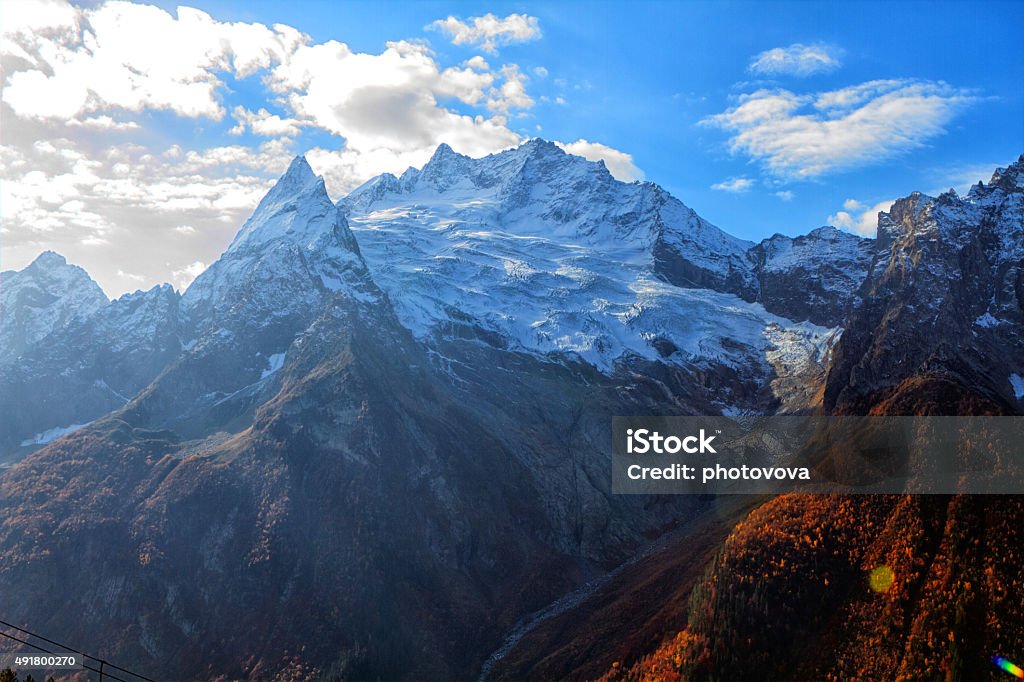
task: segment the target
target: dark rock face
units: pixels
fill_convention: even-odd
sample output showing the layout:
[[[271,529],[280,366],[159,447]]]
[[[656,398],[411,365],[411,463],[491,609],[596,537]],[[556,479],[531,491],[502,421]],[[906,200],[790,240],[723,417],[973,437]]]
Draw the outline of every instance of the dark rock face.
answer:
[[[294,344],[272,396],[255,411],[251,429],[184,443],[170,431],[139,427],[157,393],[145,393],[118,416],[98,421],[36,455],[3,477],[1,510],[6,519],[40,519],[39,531],[52,537],[45,555],[36,556],[35,533],[16,521],[0,534],[0,582],[6,594],[20,594],[18,618],[52,613],[42,626],[166,675],[203,679],[218,674],[264,679],[289,666],[293,656],[326,667],[337,662],[353,677],[467,678],[520,615],[539,608],[579,583],[585,572],[617,562],[647,534],[675,523],[695,501],[611,497],[604,462],[589,455],[607,443],[610,414],[694,409],[685,402],[666,403],[664,389],[681,396],[695,389],[681,376],[646,381],[624,397],[619,384],[585,367],[565,367],[456,341],[446,351],[464,360],[457,383],[437,374],[427,353],[383,310],[356,307],[336,299]],[[49,581],[75,557],[83,557],[58,596]],[[493,389],[495,372],[513,373],[498,395]],[[97,586],[92,568],[102,551],[103,582]],[[61,531],[61,518],[81,518],[74,531]],[[64,491],[49,497],[31,492],[38,488]],[[160,382],[176,381],[173,366]],[[102,482],[104,494],[85,494]]]
[[[853,313],[838,344],[824,395],[828,410],[863,412],[892,395],[903,380],[928,378],[964,387],[964,393],[984,398],[995,412],[1020,412],[1024,406],[1013,381],[1024,366],[1024,188],[1021,181],[1022,160],[995,174],[990,184],[976,186],[965,199],[950,193],[934,198],[916,193],[895,203],[889,213],[880,217],[878,247],[868,277],[859,293],[865,302]]]
[[[865,277],[875,250],[874,240],[863,238],[828,227],[823,227],[799,237],[791,238],[780,235],[764,240],[750,250],[749,255],[754,265],[758,286],[756,299],[770,311],[790,319],[807,320],[825,326],[841,326],[860,301],[857,292]]]
[[[768,311],[793,320],[806,320],[823,326],[840,326],[860,300],[857,292],[866,275],[875,250],[874,241],[843,232],[831,227],[823,227],[797,238],[775,235],[741,253],[724,254],[715,259],[695,258],[690,255],[704,250],[692,247],[680,248],[678,239],[673,243],[662,238],[654,246],[657,272],[668,282],[685,288],[705,288],[734,294],[747,301],[761,303]]]

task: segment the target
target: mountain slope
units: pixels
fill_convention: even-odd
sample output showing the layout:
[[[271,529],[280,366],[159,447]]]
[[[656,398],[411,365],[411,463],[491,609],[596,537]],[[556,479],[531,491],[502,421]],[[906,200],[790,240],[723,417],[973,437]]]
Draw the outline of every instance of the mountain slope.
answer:
[[[17,361],[0,368],[0,453],[17,456],[46,443],[74,429],[121,407],[145,387],[182,352],[178,310],[179,296],[168,284],[126,295],[86,315],[80,315],[25,349]]]
[[[350,675],[446,679],[471,676],[515,620],[628,556],[637,545],[689,514],[700,501],[621,499],[611,496],[603,460],[592,455],[606,447],[611,414],[637,412],[675,413],[714,410],[714,401],[695,387],[708,382],[694,367],[636,359],[629,388],[574,356],[552,358],[452,336],[426,345],[402,326],[386,294],[378,290],[341,216],[303,160],[297,158],[220,259],[192,285],[179,302],[179,352],[154,381],[123,407],[42,449],[0,477],[0,583],[16,620],[49,613],[39,627],[171,677],[283,677],[336,667]]]
[[[686,629],[667,633],[662,645],[608,671],[608,680],[821,679],[925,679],[974,680],[1003,679],[990,657],[1018,652],[1024,639],[1024,574],[1017,549],[1024,527],[1024,506],[1016,496],[905,496],[782,496],[771,500],[738,524],[691,594]],[[836,347],[825,390],[825,406],[839,414],[910,415],[1023,414],[1007,376],[1022,368],[1020,273],[1024,263],[1024,223],[1021,219],[1022,158],[961,198],[949,193],[935,200],[916,193],[897,202],[879,221],[879,246],[857,307]],[[995,448],[1012,448],[1017,444],[995,443]]]

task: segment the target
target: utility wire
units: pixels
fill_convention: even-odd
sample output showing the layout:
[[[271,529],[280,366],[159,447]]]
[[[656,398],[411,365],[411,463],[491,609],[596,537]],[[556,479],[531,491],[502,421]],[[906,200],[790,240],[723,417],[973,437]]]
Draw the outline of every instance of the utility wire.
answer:
[[[0,625],[10,628],[44,641],[54,646],[59,647],[64,650],[80,654],[85,657],[102,663],[106,666],[122,671],[147,682],[156,682],[147,677],[98,658],[72,648],[7,622],[0,620]]]
[[[63,650],[79,654],[84,657],[101,663],[102,670],[89,666],[83,661],[83,668],[100,674],[102,678],[107,677],[118,682],[129,682],[104,670],[108,667],[121,671],[147,682],[155,682],[154,680],[124,668],[64,645],[37,634],[4,621],[0,619],[0,625],[10,628],[44,641]],[[47,654],[54,653],[42,647],[1,631],[0,635],[31,647]]]
[[[0,635],[35,649],[46,654],[52,654],[54,653],[44,648],[9,634],[0,631]],[[119,682],[128,682],[106,672],[87,666],[83,663],[83,668],[99,673],[101,676],[101,680],[105,675]],[[81,652],[72,652],[76,654]],[[85,654],[81,654],[80,655],[85,656]]]
[[[101,669],[97,669],[89,666],[83,660],[82,667],[85,669],[96,672],[100,675],[101,682],[104,677],[108,677],[118,682],[128,682],[128,681],[116,676]],[[32,643],[0,631],[0,635],[31,647],[47,654],[54,654],[51,651]],[[66,649],[73,653],[77,653],[84,657],[99,661],[101,660],[74,650]],[[105,661],[101,661],[101,668],[105,665],[109,665]],[[24,632],[29,632],[16,627],[12,626],[15,629]],[[56,646],[62,646],[57,643]]]

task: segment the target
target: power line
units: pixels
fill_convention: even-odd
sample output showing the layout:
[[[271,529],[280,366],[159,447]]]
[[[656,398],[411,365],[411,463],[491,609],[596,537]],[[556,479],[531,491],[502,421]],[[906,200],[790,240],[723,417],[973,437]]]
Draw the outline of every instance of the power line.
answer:
[[[116,665],[72,648],[2,620],[0,620],[0,625],[10,628],[46,642],[63,650],[79,654],[84,657],[99,662],[102,669],[92,668],[83,661],[83,668],[100,674],[102,678],[107,677],[118,682],[129,682],[104,670],[108,667],[124,672],[146,682],[155,682],[155,680]],[[42,647],[1,631],[0,635],[21,643],[48,654],[54,653]]]
[[[43,653],[52,654],[49,650],[9,634],[0,631],[0,636],[6,637],[10,639],[31,647]],[[99,673],[101,676],[101,681],[104,675],[120,682],[128,682],[106,672],[88,666],[83,662],[83,668]],[[72,652],[76,654],[81,652]],[[85,654],[81,654],[80,655],[85,656]]]

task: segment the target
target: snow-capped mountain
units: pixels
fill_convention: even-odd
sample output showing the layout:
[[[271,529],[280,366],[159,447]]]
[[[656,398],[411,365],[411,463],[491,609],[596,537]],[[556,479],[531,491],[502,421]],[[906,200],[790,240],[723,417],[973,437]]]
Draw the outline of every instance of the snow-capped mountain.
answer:
[[[0,431],[0,455],[20,455],[95,419],[122,407],[179,355],[181,349],[178,307],[180,295],[167,284],[146,291],[127,294],[92,311],[67,301],[69,308],[76,311],[69,320],[26,348],[16,360],[0,367],[0,411],[4,426]]]
[[[291,346],[327,307],[379,306],[382,296],[372,280],[343,214],[330,200],[321,177],[315,176],[304,157],[298,156],[271,189],[219,259],[197,277],[182,296],[180,305],[182,346],[180,357],[147,391],[140,404],[129,406],[128,413],[148,424],[161,427],[174,426],[185,433],[203,433],[206,425],[251,415],[252,410],[276,390],[277,371],[281,369]]]
[[[375,178],[334,205],[304,158],[298,156],[244,224],[224,254],[179,297],[168,289],[135,294],[110,305],[84,272],[51,253],[9,279],[4,298],[22,301],[1,327],[14,348],[28,348],[25,361],[10,370],[0,397],[17,404],[4,448],[21,447],[125,405],[165,368],[176,368],[148,391],[168,394],[158,414],[205,423],[209,413],[253,410],[283,364],[289,348],[329,303],[393,307],[402,325],[427,346],[467,339],[550,361],[584,362],[611,376],[638,362],[671,364],[719,378],[719,388],[705,388],[703,398],[720,411],[771,411],[773,395],[758,387],[816,383],[828,348],[866,270],[870,242],[826,228],[795,239],[776,236],[757,245],[727,235],[653,183],[616,182],[603,165],[570,155],[553,144],[535,139],[516,149],[479,159],[461,156],[442,144],[424,168]],[[44,396],[58,389],[80,397],[51,410]],[[32,317],[31,300],[40,301],[44,288],[54,315]],[[451,349],[435,347],[434,362],[451,364]],[[171,378],[189,374],[187,391]]]
[[[395,304],[400,320],[418,337],[465,336],[541,355],[562,354],[580,358],[606,372],[630,358],[709,366],[716,364],[750,368],[766,362],[770,328],[786,331],[793,345],[817,346],[830,329],[769,314],[762,305],[737,298],[733,289],[757,290],[756,269],[747,254],[755,245],[727,235],[652,183],[625,183],[614,180],[603,164],[569,155],[551,143],[535,140],[513,150],[478,159],[461,156],[443,144],[422,170],[411,169],[398,178],[383,174],[340,201],[375,279]],[[787,268],[775,249],[772,253],[774,272]],[[807,267],[794,256],[792,266]]]
[[[358,247],[342,216],[329,198],[322,179],[314,174],[303,156],[298,156],[263,199],[219,260],[198,276],[183,295],[182,308],[197,335],[227,324],[263,328],[276,326],[278,318],[301,314],[308,319],[334,291],[372,301],[377,291],[368,283]]]
[[[0,366],[16,359],[24,350],[42,339],[54,330],[71,323],[74,319],[87,317],[109,302],[102,290],[82,268],[67,263],[64,257],[51,251],[46,251],[38,256],[32,263],[21,271],[0,273]]]
[[[764,240],[748,252],[753,262],[758,289],[756,299],[772,312],[794,320],[808,320],[826,326],[840,326],[861,300],[858,292],[876,250],[876,242],[827,226],[794,238],[778,235]]]
[[[1020,162],[964,199],[909,197],[882,218],[881,239],[863,240],[825,227],[797,239],[777,235],[757,245],[730,237],[653,183],[618,183],[603,167],[536,140],[500,154],[471,160],[442,145],[424,168],[376,178],[334,205],[303,157],[296,158],[220,258],[181,295],[164,286],[109,302],[76,298],[77,287],[33,284],[58,315],[33,324],[0,322],[9,338],[31,339],[0,372],[0,432],[7,455],[42,448],[0,474],[0,591],[10,596],[8,618],[47,613],[41,629],[130,663],[161,662],[168,678],[273,678],[299,664],[321,671],[337,665],[349,677],[465,678],[472,675],[518,619],[566,594],[706,505],[705,499],[611,495],[607,464],[611,416],[618,414],[737,414],[818,409],[827,375],[826,408],[884,384],[887,357],[932,368],[975,331],[979,350],[1020,343]],[[1008,409],[1019,350],[1005,350],[1001,383],[978,383]],[[58,590],[38,577],[70,564]],[[11,320],[35,319],[43,304]]]

